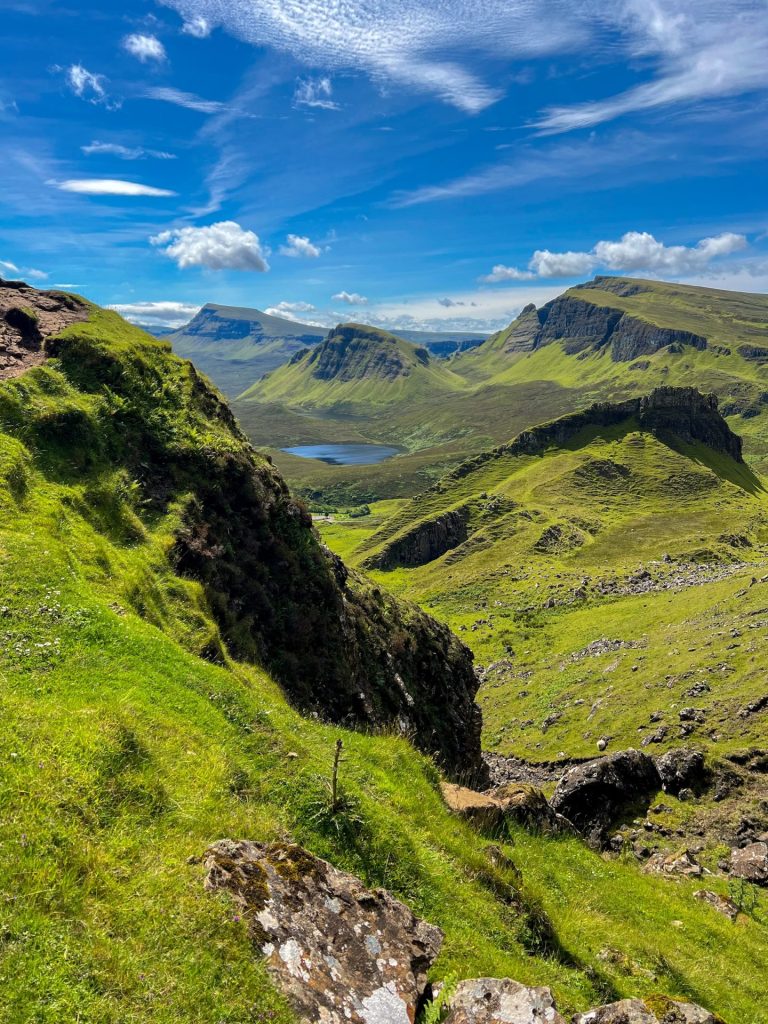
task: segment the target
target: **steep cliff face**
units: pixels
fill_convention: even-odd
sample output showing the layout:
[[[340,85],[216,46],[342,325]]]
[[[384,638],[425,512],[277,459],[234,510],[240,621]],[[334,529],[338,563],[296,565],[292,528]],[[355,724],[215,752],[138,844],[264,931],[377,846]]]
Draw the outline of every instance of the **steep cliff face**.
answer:
[[[600,350],[608,346],[613,361],[626,362],[656,352],[668,345],[687,345],[701,350],[708,346],[705,338],[687,331],[660,327],[615,308],[599,306],[567,293],[538,308],[528,305],[508,330],[497,337],[504,351],[511,353],[532,351],[557,341],[564,341],[567,354],[575,355],[590,350]]]
[[[411,346],[384,331],[356,324],[337,325],[327,340],[304,357],[314,379],[326,381],[335,380],[347,382],[355,380],[377,378],[387,382],[410,374],[415,366],[428,365],[430,353],[424,348]]]
[[[433,519],[423,521],[390,544],[366,563],[366,567],[386,570],[398,567],[413,567],[426,564],[463,543],[468,538],[468,509],[455,509],[442,514]]]
[[[296,705],[328,720],[375,729],[395,729],[408,734],[419,748],[435,756],[452,776],[481,777],[480,714],[474,703],[477,684],[470,653],[450,631],[413,606],[394,600],[348,569],[321,544],[306,510],[293,499],[277,470],[253,449],[236,424],[229,407],[191,365],[173,356],[168,345],[155,341],[116,317],[82,303],[76,310],[90,320],[47,340],[48,365],[24,378],[24,386],[0,396],[0,429],[22,437],[50,473],[76,474],[77,484],[105,494],[118,474],[130,481],[145,527],[136,518],[131,542],[160,529],[175,574],[199,581],[218,630],[196,654],[221,663],[229,655],[266,666]],[[32,401],[37,372],[46,398]]]

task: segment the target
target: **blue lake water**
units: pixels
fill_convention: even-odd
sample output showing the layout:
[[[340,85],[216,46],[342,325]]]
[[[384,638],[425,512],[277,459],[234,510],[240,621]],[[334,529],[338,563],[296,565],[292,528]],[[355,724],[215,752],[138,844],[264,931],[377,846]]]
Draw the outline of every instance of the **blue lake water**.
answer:
[[[286,453],[305,458],[318,460],[333,465],[360,465],[377,464],[397,454],[399,449],[393,447],[371,444],[315,444],[282,449]]]

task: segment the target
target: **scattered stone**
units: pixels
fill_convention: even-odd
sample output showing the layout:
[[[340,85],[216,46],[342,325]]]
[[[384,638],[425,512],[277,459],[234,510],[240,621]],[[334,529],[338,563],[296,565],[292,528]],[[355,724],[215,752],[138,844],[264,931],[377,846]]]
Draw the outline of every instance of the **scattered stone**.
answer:
[[[441,790],[446,805],[452,812],[469,821],[478,828],[492,830],[499,827],[502,823],[504,818],[504,809],[501,802],[488,793],[480,793],[459,785],[442,781]]]
[[[733,901],[724,895],[707,890],[696,890],[693,895],[697,899],[708,904],[719,913],[727,917],[732,921],[735,921],[739,913],[739,909]]]
[[[443,936],[439,929],[415,917],[409,909],[384,890],[367,890],[360,880],[337,869],[298,846],[286,844],[271,845],[225,839],[214,844],[205,854],[206,889],[229,891],[247,916],[250,933],[258,950],[265,957],[268,972],[302,1019],[332,1024],[412,1024],[427,987],[427,973],[439,951]]]
[[[739,711],[739,717],[746,718],[752,715],[760,712],[768,708],[768,695],[766,695],[746,705],[743,709]]]
[[[644,870],[649,873],[668,875],[678,875],[694,877],[699,877],[704,873],[702,868],[687,849],[671,853],[656,853],[650,859]]]
[[[627,999],[589,1011],[584,1014],[577,1014],[573,1019],[573,1024],[724,1024],[720,1018],[697,1005],[675,1001],[665,996],[650,996],[643,999]]]
[[[661,788],[661,779],[652,758],[636,750],[628,749],[571,768],[558,783],[550,803],[554,810],[569,820],[591,844],[601,846],[605,844],[611,823],[626,808],[641,801],[650,801],[650,797]]]
[[[509,979],[484,979],[461,981],[448,1001],[449,1011],[443,1024],[566,1024],[565,1020],[557,1011],[550,990],[545,987],[530,988]]]
[[[730,871],[735,877],[742,878],[752,883],[764,886],[768,885],[768,842],[754,842],[740,849],[733,850],[731,854]]]
[[[602,736],[597,742],[597,746],[598,750],[602,752],[606,750],[607,746],[607,740]]]

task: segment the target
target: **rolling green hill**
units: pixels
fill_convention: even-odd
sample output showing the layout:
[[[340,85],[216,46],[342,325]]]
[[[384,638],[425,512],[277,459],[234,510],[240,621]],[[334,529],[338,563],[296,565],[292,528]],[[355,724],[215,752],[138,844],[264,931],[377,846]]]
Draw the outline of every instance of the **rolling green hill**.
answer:
[[[433,622],[391,598],[323,552],[302,510],[272,467],[250,449],[218,395],[166,346],[82,300],[66,297],[76,322],[62,331],[29,337],[29,351],[39,357],[0,383],[0,702],[2,710],[0,797],[3,825],[0,1019],[17,1024],[159,1024],[296,1022],[255,956],[245,923],[224,896],[204,893],[200,857],[211,842],[225,836],[295,840],[374,885],[385,886],[447,932],[435,977],[504,976],[553,987],[562,1011],[582,1010],[605,998],[659,992],[694,997],[730,1020],[765,1024],[764,979],[768,963],[768,926],[759,907],[735,925],[692,897],[696,883],[643,875],[629,859],[605,860],[574,837],[546,838],[513,827],[491,843],[444,808],[436,765],[390,729],[356,732],[322,721],[317,709],[360,721],[413,687],[440,676],[443,698],[429,713],[433,727],[444,718],[449,679],[462,680],[463,649]],[[343,814],[329,814],[327,782],[336,737],[344,737]],[[45,305],[46,294],[26,290],[25,308]],[[444,736],[472,729],[465,711]],[[393,691],[388,678],[391,663],[401,677]],[[350,698],[366,698],[350,717]]]
[[[719,395],[722,413],[744,438],[746,450],[755,469],[768,468],[768,297],[648,281],[603,277],[570,290],[538,310],[529,306],[509,328],[451,361],[450,393],[443,387],[400,396],[383,382],[367,412],[363,401],[353,417],[345,417],[323,396],[331,393],[313,381],[311,403],[304,404],[303,381],[296,380],[296,391],[271,399],[255,388],[235,404],[237,413],[255,443],[276,449],[316,441],[365,441],[400,444],[406,449],[400,457],[362,471],[314,464],[275,453],[277,461],[300,491],[333,500],[356,494],[360,499],[407,496],[426,486],[470,454],[504,442],[526,428],[602,400],[622,400],[662,385],[693,386]],[[382,404],[389,406],[389,416],[379,415]],[[347,396],[354,407],[354,393]]]

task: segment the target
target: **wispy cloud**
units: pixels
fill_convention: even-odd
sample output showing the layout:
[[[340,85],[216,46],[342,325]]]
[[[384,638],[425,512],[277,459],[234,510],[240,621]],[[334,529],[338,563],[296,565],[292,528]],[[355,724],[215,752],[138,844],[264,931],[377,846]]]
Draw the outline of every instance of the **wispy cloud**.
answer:
[[[51,70],[56,73],[63,73],[68,87],[77,97],[94,105],[100,105],[112,109],[118,109],[122,102],[110,96],[107,90],[108,79],[103,74],[91,72],[80,64],[73,64],[66,67],[54,65]]]
[[[186,227],[164,231],[150,238],[151,244],[159,248],[182,269],[193,267],[202,267],[214,270],[231,270],[264,272],[270,269],[267,260],[268,253],[262,245],[258,236],[252,231],[244,229],[235,221],[222,221],[209,226],[199,227]]]
[[[85,179],[49,180],[48,184],[62,191],[87,195],[104,195],[133,197],[137,196],[158,197],[175,196],[176,192],[170,190],[119,179],[104,179],[89,178]]]
[[[677,245],[667,246],[648,232],[631,231],[626,233],[618,241],[598,241],[590,251],[576,251],[554,252],[546,249],[534,251],[526,270],[499,264],[481,280],[488,283],[529,280],[537,278],[560,278],[583,277],[598,268],[626,272],[642,271],[677,276],[706,268],[713,261],[745,249],[748,243],[744,235],[726,231],[718,235],[701,239],[693,246]]]
[[[89,144],[81,146],[81,151],[86,155],[102,155],[115,156],[121,159],[130,161],[151,158],[165,160],[176,159],[175,154],[142,147],[128,147],[121,144],[105,142],[95,140]]]
[[[199,39],[207,38],[211,32],[211,25],[205,17],[201,15],[197,15],[184,22],[182,29],[183,33]]]
[[[206,114],[213,114],[223,110],[224,104],[218,101],[204,99],[194,94],[170,87],[158,87],[149,88],[144,95],[148,98],[169,103]]]
[[[330,110],[339,110],[339,104],[332,99],[332,84],[330,78],[323,77],[315,79],[298,79],[294,93],[293,102],[297,106]]]
[[[150,62],[164,62],[167,56],[165,49],[161,41],[154,35],[135,33],[125,36],[121,44],[126,51],[143,63]]]
[[[27,279],[42,281],[49,277],[48,273],[36,268],[28,267],[21,268],[12,261],[0,260],[0,276],[5,276],[9,274]]]
[[[281,255],[296,258],[318,258],[321,254],[321,249],[312,243],[308,237],[294,234],[288,234],[285,244],[280,246],[279,251]]]

